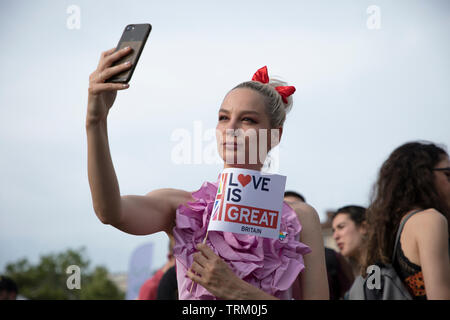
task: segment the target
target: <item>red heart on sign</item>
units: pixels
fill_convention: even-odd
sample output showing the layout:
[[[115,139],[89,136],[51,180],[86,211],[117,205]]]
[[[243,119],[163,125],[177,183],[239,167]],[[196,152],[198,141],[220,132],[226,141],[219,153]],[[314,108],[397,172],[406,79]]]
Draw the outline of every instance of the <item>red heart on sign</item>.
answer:
[[[244,188],[248,183],[250,183],[251,179],[251,177],[252,176],[248,175],[239,174],[238,179],[238,180]]]

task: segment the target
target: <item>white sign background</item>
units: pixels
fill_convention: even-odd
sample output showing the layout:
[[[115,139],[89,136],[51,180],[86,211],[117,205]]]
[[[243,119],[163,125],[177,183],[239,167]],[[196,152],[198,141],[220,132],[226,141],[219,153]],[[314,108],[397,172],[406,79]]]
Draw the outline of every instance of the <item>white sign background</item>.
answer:
[[[208,230],[224,231],[276,239],[279,239],[279,234],[284,195],[286,179],[286,176],[275,174],[260,173],[261,171],[233,168],[227,168],[222,171],[213,209],[209,223]]]

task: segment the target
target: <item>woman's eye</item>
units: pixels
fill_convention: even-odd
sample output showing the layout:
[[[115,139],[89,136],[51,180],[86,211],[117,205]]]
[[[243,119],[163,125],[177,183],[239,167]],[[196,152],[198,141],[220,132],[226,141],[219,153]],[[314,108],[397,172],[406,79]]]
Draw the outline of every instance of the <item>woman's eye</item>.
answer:
[[[241,120],[243,121],[247,121],[252,123],[256,123],[256,121],[250,118],[246,117]],[[221,121],[223,120],[227,120],[228,118],[227,116],[221,115],[223,116],[219,116],[218,120]]]

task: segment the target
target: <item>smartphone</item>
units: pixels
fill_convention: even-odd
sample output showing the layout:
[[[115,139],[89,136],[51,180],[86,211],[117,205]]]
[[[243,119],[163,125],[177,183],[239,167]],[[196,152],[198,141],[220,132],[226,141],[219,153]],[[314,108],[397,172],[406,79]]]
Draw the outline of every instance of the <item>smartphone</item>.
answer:
[[[131,68],[113,76],[106,80],[106,82],[119,83],[127,83],[130,81],[146,42],[152,28],[151,24],[128,24],[125,28],[117,46],[115,52],[125,47],[129,46],[132,48],[132,52],[126,56],[123,57],[114,63],[112,66],[119,65],[128,61],[131,61],[132,65]]]

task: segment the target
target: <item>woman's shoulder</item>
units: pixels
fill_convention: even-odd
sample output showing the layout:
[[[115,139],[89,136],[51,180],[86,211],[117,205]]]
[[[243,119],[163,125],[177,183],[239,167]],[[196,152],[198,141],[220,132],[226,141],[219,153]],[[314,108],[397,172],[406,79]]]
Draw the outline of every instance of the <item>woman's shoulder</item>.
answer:
[[[302,202],[297,202],[290,205],[295,212],[300,223],[302,227],[302,237],[305,237],[305,235],[319,233],[321,234],[321,227],[320,218],[316,210],[310,205],[306,203]]]
[[[289,204],[296,213],[298,218],[303,225],[306,222],[319,223],[320,225],[320,219],[318,214],[316,210],[310,205],[304,202],[296,202],[292,204]]]
[[[425,227],[432,227],[438,225],[447,225],[448,222],[446,217],[442,213],[437,210],[433,208],[427,208],[429,209],[422,210],[411,216],[409,220],[406,222],[405,227],[407,223],[411,226],[414,226],[421,229],[422,232]]]
[[[430,235],[439,236],[437,235],[448,233],[448,222],[446,217],[442,213],[437,210],[433,208],[429,208],[416,213],[405,223],[405,231],[410,233],[414,238],[419,239],[430,236]]]

